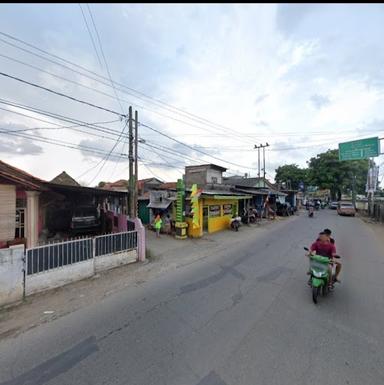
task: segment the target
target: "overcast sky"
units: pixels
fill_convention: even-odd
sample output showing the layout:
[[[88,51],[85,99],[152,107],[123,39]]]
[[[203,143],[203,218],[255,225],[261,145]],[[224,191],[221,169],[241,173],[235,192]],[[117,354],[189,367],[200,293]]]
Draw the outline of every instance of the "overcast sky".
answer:
[[[384,5],[310,4],[284,5],[262,4],[89,4],[102,47],[102,53],[87,5],[82,6],[86,22],[78,4],[0,4],[0,31],[78,65],[73,66],[4,35],[0,35],[0,71],[117,112],[126,114],[130,103],[139,111],[139,137],[147,142],[140,145],[139,178],[154,176],[170,182],[180,177],[186,164],[215,163],[228,168],[228,174],[257,174],[257,153],[253,145],[267,142],[271,145],[266,152],[266,175],[273,179],[275,167],[294,162],[304,167],[309,158],[329,148],[337,148],[338,142],[373,136],[384,137]],[[1,101],[18,103],[64,116],[66,122],[0,103],[0,159],[49,181],[63,170],[84,183],[94,185],[101,180],[112,181],[128,177],[127,151],[126,138],[108,132],[127,130],[118,116],[47,92],[0,75]],[[84,127],[60,128],[61,125],[74,126],[72,119],[98,124],[97,129]],[[111,88],[108,71],[113,79],[128,88]],[[112,155],[105,163],[106,154],[114,147]],[[173,141],[144,125],[179,141]],[[64,147],[59,147],[48,142],[60,142]],[[83,73],[72,72],[69,67]]]

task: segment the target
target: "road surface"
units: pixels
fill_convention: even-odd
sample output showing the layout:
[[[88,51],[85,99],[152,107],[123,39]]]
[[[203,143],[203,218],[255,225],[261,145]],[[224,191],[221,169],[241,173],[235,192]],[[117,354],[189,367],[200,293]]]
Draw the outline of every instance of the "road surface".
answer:
[[[253,238],[199,262],[170,272],[136,288],[123,290],[94,305],[83,308],[50,323],[41,325],[14,338],[8,338],[0,341],[0,385],[74,384],[185,385],[278,385],[323,384],[377,385],[384,384],[384,253],[373,231],[357,218],[338,217],[335,211],[325,209],[315,213],[313,220],[304,214],[293,221],[279,223],[261,238]],[[328,298],[320,298],[317,307],[312,303],[310,290],[306,285],[307,261],[304,256],[303,246],[308,246],[318,232],[326,227],[332,228],[338,250],[343,257],[342,282]]]

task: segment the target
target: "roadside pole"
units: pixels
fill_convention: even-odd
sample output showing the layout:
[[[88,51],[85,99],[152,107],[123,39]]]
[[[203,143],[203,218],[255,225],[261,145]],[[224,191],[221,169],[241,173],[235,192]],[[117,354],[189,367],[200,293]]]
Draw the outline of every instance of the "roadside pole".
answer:
[[[138,112],[139,111],[135,110],[135,155],[134,159],[135,163],[134,180],[134,217],[136,218],[138,215]]]
[[[129,194],[129,216],[131,220],[134,218],[134,190],[133,169],[133,139],[132,110],[132,106],[130,106],[129,109],[129,155],[128,153],[129,159],[129,190],[128,188]]]
[[[262,147],[263,151],[263,187],[265,187],[265,178],[266,174],[265,165],[265,147],[268,147],[269,145],[267,142],[265,145],[261,144],[259,145],[255,145],[254,148],[258,150],[258,175],[259,179],[261,177],[260,168],[260,150]]]

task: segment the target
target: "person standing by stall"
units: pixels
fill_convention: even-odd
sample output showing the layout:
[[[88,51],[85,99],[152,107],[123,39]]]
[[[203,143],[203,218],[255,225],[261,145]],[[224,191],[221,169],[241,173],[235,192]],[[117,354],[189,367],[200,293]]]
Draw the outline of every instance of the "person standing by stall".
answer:
[[[160,214],[158,214],[155,219],[155,223],[156,237],[159,238],[160,236],[160,232],[162,225],[162,220]]]

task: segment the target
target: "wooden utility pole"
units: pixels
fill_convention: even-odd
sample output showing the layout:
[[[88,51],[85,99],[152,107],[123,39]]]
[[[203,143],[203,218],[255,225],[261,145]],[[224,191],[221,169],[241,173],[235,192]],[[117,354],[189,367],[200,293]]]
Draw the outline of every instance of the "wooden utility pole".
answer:
[[[135,169],[134,173],[135,175],[134,180],[135,184],[134,189],[134,216],[137,217],[138,215],[138,112],[139,111],[135,110],[135,159]]]
[[[132,110],[132,106],[130,106],[129,109],[129,122],[128,120],[129,126],[129,155],[128,153],[129,161],[129,190],[128,188],[129,194],[129,215],[130,219],[134,219],[134,187],[133,164],[134,160],[133,153],[133,137]]]

